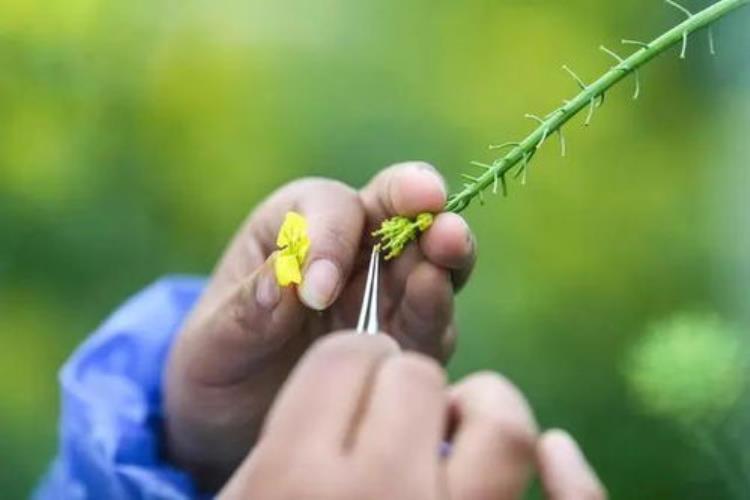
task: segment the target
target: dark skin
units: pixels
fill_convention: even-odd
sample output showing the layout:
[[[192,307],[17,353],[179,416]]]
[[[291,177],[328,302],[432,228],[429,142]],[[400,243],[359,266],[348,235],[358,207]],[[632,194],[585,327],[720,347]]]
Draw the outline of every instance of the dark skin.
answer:
[[[422,212],[439,213],[447,200],[444,182],[435,169],[424,163],[414,162],[393,166],[381,172],[360,191],[334,181],[319,179],[300,180],[283,187],[258,206],[239,229],[213,273],[209,285],[178,336],[170,356],[164,382],[166,443],[171,460],[192,473],[202,487],[212,491],[222,486],[254,445],[267,411],[293,366],[316,339],[331,331],[350,327],[356,323],[372,241],[367,235],[385,219],[395,215],[412,216]],[[399,258],[382,267],[380,327],[402,346],[444,363],[453,351],[457,333],[453,317],[453,295],[467,280],[475,259],[475,243],[467,225],[457,214],[438,214],[432,227]],[[279,288],[272,272],[276,236],[285,215],[291,210],[306,216],[311,244],[300,287]]]
[[[435,361],[423,355],[402,352],[388,336],[359,336],[349,332],[327,336],[309,350],[284,386],[269,415],[258,443],[219,495],[220,500],[259,498],[266,500],[417,500],[518,500],[524,495],[532,467],[536,464],[548,500],[604,500],[606,493],[574,441],[563,431],[551,431],[539,436],[531,410],[520,392],[506,379],[490,372],[472,375],[452,387],[446,387],[444,370]],[[450,427],[453,448],[448,457],[437,452]]]

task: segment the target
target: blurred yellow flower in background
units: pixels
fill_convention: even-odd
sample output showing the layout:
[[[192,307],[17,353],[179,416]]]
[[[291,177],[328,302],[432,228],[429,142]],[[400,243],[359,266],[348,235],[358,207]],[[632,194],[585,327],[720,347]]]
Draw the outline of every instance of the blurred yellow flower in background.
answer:
[[[277,245],[280,249],[275,260],[275,270],[277,282],[282,286],[288,286],[292,284],[301,284],[302,278],[301,269],[310,246],[310,241],[307,235],[307,222],[303,216],[295,212],[288,212],[277,236]]]
[[[737,403],[745,388],[747,361],[741,341],[743,334],[714,314],[695,314],[683,313],[651,325],[648,330],[648,334],[640,339],[632,351],[627,364],[626,377],[632,391],[646,411],[652,414],[668,417],[687,428],[692,428],[714,422],[720,422]]]

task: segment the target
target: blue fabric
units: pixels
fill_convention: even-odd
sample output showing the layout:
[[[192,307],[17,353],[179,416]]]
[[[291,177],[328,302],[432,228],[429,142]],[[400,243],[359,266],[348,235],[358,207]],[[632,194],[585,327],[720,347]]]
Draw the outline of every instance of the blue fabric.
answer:
[[[160,451],[161,413],[161,378],[172,340],[203,289],[205,281],[196,278],[170,277],[159,281],[129,300],[80,346],[63,367],[60,373],[62,408],[58,454],[34,495],[35,499],[184,499],[198,496],[189,476],[165,462]]]

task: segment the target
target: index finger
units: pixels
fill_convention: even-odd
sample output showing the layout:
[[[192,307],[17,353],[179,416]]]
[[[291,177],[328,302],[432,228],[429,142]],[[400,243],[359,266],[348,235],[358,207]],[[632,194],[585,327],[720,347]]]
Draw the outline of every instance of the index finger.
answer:
[[[255,268],[246,263],[247,247],[254,246],[260,249],[264,258],[277,249],[276,238],[285,216],[290,211],[300,212],[307,220],[309,237],[311,244],[302,273],[302,281],[298,289],[299,299],[309,308],[319,311],[326,309],[339,297],[353,270],[359,251],[365,219],[364,210],[357,192],[342,183],[326,179],[309,178],[296,181],[277,191],[253,213],[240,236],[253,244],[234,245],[225,261],[233,263],[229,268],[233,270],[241,267],[246,273]],[[260,265],[253,261],[254,266]]]

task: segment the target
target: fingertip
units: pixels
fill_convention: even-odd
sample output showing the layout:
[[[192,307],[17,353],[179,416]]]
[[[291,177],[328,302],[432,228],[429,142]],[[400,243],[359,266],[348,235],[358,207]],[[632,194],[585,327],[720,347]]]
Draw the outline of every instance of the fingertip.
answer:
[[[341,272],[336,264],[327,259],[320,259],[311,263],[305,272],[303,280],[301,284],[298,288],[298,295],[302,303],[306,305],[307,307],[316,311],[322,311],[328,308],[335,300],[341,287]]]
[[[544,432],[538,441],[537,446],[539,458],[542,468],[549,467],[562,469],[567,468],[578,469],[583,468],[588,469],[588,464],[579,446],[569,433],[561,429],[551,429]]]
[[[587,460],[578,444],[568,432],[560,429],[553,429],[545,432],[537,442],[537,459],[543,486],[550,498],[564,500],[571,499],[602,500],[607,497],[606,490]]]
[[[308,219],[308,230],[309,248],[297,293],[300,302],[309,309],[320,311],[328,309],[339,296],[350,276],[359,252],[365,221],[365,210],[358,193],[350,187],[340,182],[321,179],[312,179],[300,184],[297,204],[300,210]]]
[[[425,212],[437,213],[443,210],[447,197],[447,188],[442,177],[433,166],[423,162],[409,162],[398,166],[389,187],[390,192],[391,204],[396,213],[400,215],[413,216]]]
[[[451,213],[441,213],[435,219],[430,229],[421,236],[420,243],[423,252],[430,261],[442,267],[453,270],[461,269],[471,265],[474,253],[474,239],[470,229],[464,218],[457,214]]]
[[[538,445],[541,450],[546,451],[551,451],[562,450],[566,452],[573,452],[571,455],[580,456],[580,452],[575,442],[568,432],[556,428],[545,431],[541,437]]]

